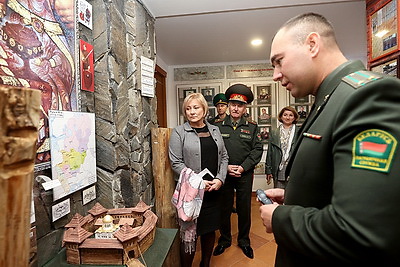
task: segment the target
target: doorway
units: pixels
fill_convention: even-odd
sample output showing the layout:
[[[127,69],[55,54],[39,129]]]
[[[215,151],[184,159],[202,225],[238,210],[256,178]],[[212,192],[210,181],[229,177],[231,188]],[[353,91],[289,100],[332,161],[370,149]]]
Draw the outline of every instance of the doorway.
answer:
[[[156,86],[155,91],[156,89],[157,103],[157,110],[158,126],[161,128],[167,128],[167,122],[166,101],[166,79],[167,73],[161,68],[157,64],[155,68],[155,72],[154,76],[156,80]]]

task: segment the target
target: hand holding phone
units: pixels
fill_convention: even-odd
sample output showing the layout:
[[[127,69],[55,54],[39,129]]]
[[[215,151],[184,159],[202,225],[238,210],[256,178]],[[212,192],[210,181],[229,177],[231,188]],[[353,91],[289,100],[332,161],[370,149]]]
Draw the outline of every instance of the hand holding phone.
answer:
[[[257,195],[257,199],[262,203],[265,205],[268,204],[273,204],[273,201],[265,194],[264,190],[260,189],[257,189],[256,193]]]

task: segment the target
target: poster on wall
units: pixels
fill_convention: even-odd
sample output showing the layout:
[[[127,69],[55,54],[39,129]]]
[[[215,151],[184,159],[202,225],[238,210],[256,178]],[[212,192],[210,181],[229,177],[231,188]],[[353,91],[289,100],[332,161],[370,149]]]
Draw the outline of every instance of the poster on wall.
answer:
[[[79,23],[80,23],[92,30],[92,5],[86,1],[84,0],[78,0],[77,4],[78,8],[78,19]]]
[[[42,91],[41,113],[37,146],[37,153],[35,161],[35,171],[50,168],[50,152],[48,110],[77,110],[77,103],[75,57],[76,36],[75,27],[75,0],[55,1],[10,0],[1,2],[0,11],[3,15],[1,24],[2,40],[0,44],[0,84],[28,87]]]
[[[398,5],[397,0],[391,0],[381,7],[374,13],[370,17],[370,31],[368,31],[369,37],[370,47],[369,45],[370,51],[369,52],[370,60],[373,61],[391,53],[398,51],[398,21],[397,17],[398,11]]]
[[[82,40],[80,40],[80,68],[81,86],[81,90],[90,91],[90,92],[94,92],[94,55],[93,46],[90,44]]]
[[[95,117],[94,113],[75,112],[66,111],[50,110],[49,115],[50,129],[52,180],[60,180],[61,186],[53,188],[53,199],[56,200],[73,193],[90,185],[97,181],[96,174],[96,158],[95,135]]]

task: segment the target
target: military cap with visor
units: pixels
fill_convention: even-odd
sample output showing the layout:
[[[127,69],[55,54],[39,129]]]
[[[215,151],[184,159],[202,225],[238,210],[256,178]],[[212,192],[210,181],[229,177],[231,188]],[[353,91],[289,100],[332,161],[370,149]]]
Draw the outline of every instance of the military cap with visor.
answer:
[[[219,104],[223,104],[228,105],[228,101],[224,93],[219,93],[214,96],[213,101],[214,106],[217,106]]]
[[[226,90],[225,95],[229,102],[230,101],[234,101],[241,102],[246,104],[250,104],[253,100],[254,96],[250,88],[243,84],[235,84],[231,86]]]

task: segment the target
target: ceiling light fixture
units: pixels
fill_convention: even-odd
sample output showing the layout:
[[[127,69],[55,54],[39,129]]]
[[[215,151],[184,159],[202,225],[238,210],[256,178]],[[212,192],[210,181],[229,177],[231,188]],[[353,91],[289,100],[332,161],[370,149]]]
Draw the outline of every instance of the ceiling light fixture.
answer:
[[[254,46],[258,46],[262,44],[262,40],[260,39],[255,39],[251,41],[251,44]]]

